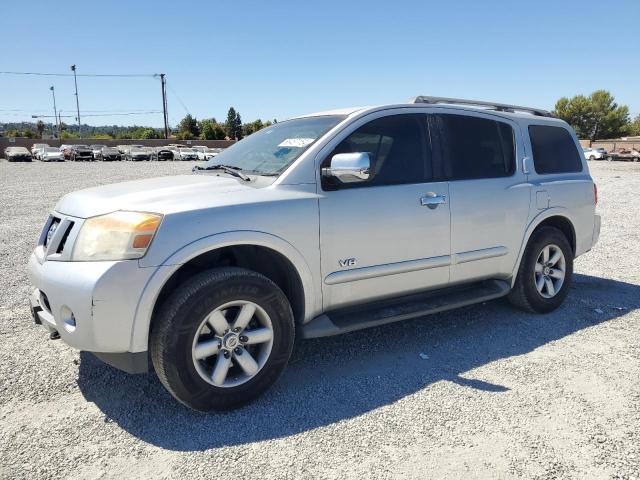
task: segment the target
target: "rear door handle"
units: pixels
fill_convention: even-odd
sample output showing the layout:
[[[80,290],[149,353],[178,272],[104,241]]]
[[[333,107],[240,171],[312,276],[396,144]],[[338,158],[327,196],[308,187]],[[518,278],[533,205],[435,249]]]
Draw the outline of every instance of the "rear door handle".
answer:
[[[433,192],[428,192],[425,196],[421,197],[420,200],[421,206],[426,206],[431,209],[434,209],[438,207],[438,205],[446,203],[446,195],[439,195]]]

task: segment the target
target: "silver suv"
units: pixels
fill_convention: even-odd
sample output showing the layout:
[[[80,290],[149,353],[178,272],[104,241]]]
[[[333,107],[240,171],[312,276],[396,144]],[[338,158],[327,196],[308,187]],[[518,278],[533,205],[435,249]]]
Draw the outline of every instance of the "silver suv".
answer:
[[[77,191],[61,199],[46,223],[29,264],[33,318],[74,348],[92,352],[105,362],[131,373],[147,372],[149,358],[163,385],[181,402],[197,410],[227,409],[254,399],[276,381],[290,358],[295,338],[322,337],[389,323],[507,296],[514,305],[526,311],[546,313],[558,307],[569,293],[574,258],[590,250],[598,239],[601,219],[595,213],[597,192],[575,134],[567,124],[538,109],[454,99],[418,97],[408,103],[325,112],[284,121],[253,134],[193,170],[195,174],[140,180]]]

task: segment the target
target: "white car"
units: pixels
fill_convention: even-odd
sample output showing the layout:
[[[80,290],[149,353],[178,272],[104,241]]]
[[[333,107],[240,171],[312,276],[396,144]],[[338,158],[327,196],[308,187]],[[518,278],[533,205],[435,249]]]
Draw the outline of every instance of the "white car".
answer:
[[[580,289],[571,289],[574,259],[592,249],[599,237],[601,219],[596,213],[597,191],[576,135],[568,124],[539,109],[459,99],[417,97],[406,103],[328,111],[279,122],[242,139],[188,175],[168,176],[95,187],[68,194],[58,202],[44,226],[27,266],[34,289],[30,297],[33,319],[68,344],[130,373],[147,372],[149,358],[162,384],[181,403],[198,410],[228,409],[256,399],[280,377],[291,355],[295,339],[324,337],[395,322],[396,329],[416,328],[401,321],[451,309],[505,297],[518,308],[533,313],[550,313]],[[375,350],[369,368],[376,368]]]
[[[583,148],[583,152],[586,159],[591,161],[596,160],[604,160],[607,156],[607,152],[605,148],[601,147],[595,148]]]
[[[225,149],[219,148],[206,148],[204,151],[204,160],[209,160],[215,157]]]
[[[4,156],[7,161],[12,162],[32,162],[32,155],[29,150],[25,147],[17,146],[10,146],[5,148],[4,152]]]
[[[198,161],[199,160],[205,160],[205,151],[206,151],[208,147],[204,146],[193,146],[192,149],[196,152]]]
[[[174,157],[174,160],[181,160],[185,161],[188,160],[198,160],[198,152],[193,148],[179,148],[178,151],[179,152],[178,157]]]
[[[64,161],[63,155],[59,148],[53,147],[46,147],[39,152],[38,159],[44,162],[59,162]]]
[[[40,159],[40,155],[43,150],[48,147],[49,147],[49,145],[45,143],[36,143],[32,145],[31,151],[32,157],[35,159]]]

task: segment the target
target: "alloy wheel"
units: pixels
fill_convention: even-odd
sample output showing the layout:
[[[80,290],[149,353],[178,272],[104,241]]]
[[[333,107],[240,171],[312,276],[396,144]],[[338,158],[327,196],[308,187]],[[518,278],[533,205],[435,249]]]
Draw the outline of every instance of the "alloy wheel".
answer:
[[[551,244],[544,247],[539,254],[536,261],[534,271],[534,280],[537,291],[543,297],[548,299],[554,297],[561,289],[565,279],[566,273],[566,261],[562,250],[556,244]]]
[[[197,330],[192,347],[192,358],[197,371],[204,380],[217,387],[234,387],[245,383],[255,376],[266,364],[273,346],[273,327],[270,317],[259,305],[247,300],[238,300],[221,305],[206,316]]]

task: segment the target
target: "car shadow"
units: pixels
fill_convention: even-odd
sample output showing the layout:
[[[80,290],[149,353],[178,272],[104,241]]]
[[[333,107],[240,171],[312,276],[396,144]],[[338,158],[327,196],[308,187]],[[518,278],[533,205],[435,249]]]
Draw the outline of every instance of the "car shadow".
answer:
[[[131,434],[147,442],[166,449],[181,451],[198,451],[228,445],[235,445],[292,435],[360,415],[413,394],[438,381],[451,381],[461,388],[472,388],[498,395],[509,390],[511,386],[488,383],[465,373],[499,359],[525,354],[541,346],[587,328],[616,318],[640,307],[640,285],[576,274],[569,296],[561,308],[548,315],[526,314],[511,308],[504,299],[439,314],[335,337],[304,341],[298,345],[288,367],[279,382],[264,395],[249,405],[230,412],[208,414],[192,411],[175,401],[164,389],[155,374],[129,375],[104,364],[88,353],[81,353],[78,383],[82,394],[105,414],[105,422],[114,422]]]

